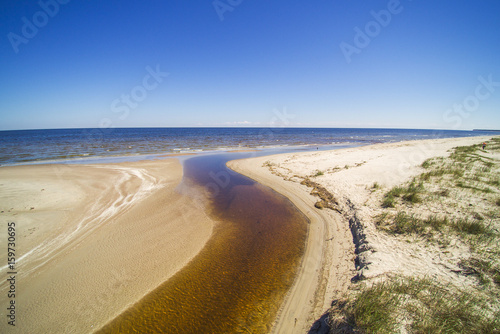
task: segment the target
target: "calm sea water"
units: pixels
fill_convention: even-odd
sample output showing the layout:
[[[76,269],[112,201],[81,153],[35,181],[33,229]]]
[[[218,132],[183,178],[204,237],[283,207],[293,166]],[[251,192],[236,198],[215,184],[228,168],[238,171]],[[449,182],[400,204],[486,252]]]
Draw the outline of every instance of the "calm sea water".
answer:
[[[191,153],[224,150],[243,149],[258,149],[300,146],[318,146],[344,144],[361,144],[421,139],[459,137],[488,135],[492,132],[471,131],[390,129],[293,128],[123,128],[119,129],[62,129],[38,130],[0,131],[0,165],[81,159],[103,157],[152,155],[166,153]]]

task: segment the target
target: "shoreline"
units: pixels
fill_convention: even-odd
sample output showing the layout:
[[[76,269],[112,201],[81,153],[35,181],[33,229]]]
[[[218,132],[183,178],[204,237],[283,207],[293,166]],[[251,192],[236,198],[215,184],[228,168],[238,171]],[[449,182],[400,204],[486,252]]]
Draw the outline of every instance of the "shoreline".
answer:
[[[177,202],[175,189],[182,179],[182,167],[178,160],[168,159],[96,165],[27,165],[0,168],[0,186],[5,195],[0,195],[4,224],[14,219],[23,223],[19,231],[28,241],[18,254],[18,259],[31,251],[38,256],[20,263],[19,289],[24,293],[19,298],[19,312],[30,313],[30,318],[25,318],[13,332],[47,328],[52,332],[65,332],[69,329],[93,331],[99,329],[183,268],[200,252],[211,237],[215,223],[201,210],[192,210],[195,201],[184,196]],[[288,198],[310,221],[305,252],[292,287],[287,294],[273,326],[272,333],[303,333],[311,330],[323,330],[324,317],[334,299],[346,293],[351,284],[351,279],[359,273],[353,265],[358,246],[352,242],[359,237],[351,224],[370,197],[369,189],[376,181],[383,187],[391,187],[419,172],[420,164],[429,157],[444,156],[453,147],[481,142],[490,136],[421,140],[378,144],[327,151],[315,151],[288,153],[229,161],[228,167],[269,187]],[[307,178],[315,181],[335,197],[335,210],[314,208],[319,197],[311,195],[311,187],[300,183]],[[59,305],[67,294],[81,293],[82,297],[70,306]],[[155,232],[147,233],[135,223],[142,219]],[[0,289],[2,304],[6,295],[6,283],[2,282]],[[167,217],[176,221],[172,226],[158,224]],[[86,280],[93,286],[103,282],[100,292],[85,285]],[[71,328],[53,328],[55,324],[70,324]],[[182,244],[175,249],[169,248],[169,241]],[[165,255],[176,261],[165,265]],[[0,254],[0,263],[6,263],[5,254]],[[186,232],[186,221],[194,224]],[[68,230],[68,223],[80,222]],[[187,247],[188,251],[179,255],[180,249]],[[104,307],[108,313],[96,315]],[[38,223],[50,220],[52,225]],[[35,248],[40,243],[46,248]],[[134,282],[130,277],[141,277]],[[49,297],[49,305],[43,302]],[[88,212],[94,217],[89,220]]]
[[[271,188],[286,197],[308,218],[310,222],[306,244],[306,250],[296,275],[295,283],[287,294],[278,314],[280,320],[274,322],[272,333],[304,333],[303,329],[305,329],[315,321],[313,314],[317,313],[318,307],[323,309],[330,301],[317,296],[319,288],[326,291],[327,285],[334,285],[327,288],[345,292],[347,287],[344,282],[349,274],[349,262],[344,259],[336,259],[331,257],[328,251],[348,252],[355,251],[346,233],[343,238],[330,239],[334,242],[330,242],[325,248],[326,240],[333,237],[334,232],[342,234],[345,229],[342,220],[337,213],[316,210],[314,206],[315,198],[310,196],[310,192],[299,184],[283,184],[282,179],[278,176],[259,172],[259,168],[263,162],[273,156],[237,160],[233,160],[227,163],[229,168]],[[328,268],[323,268],[325,262],[339,270],[331,274]],[[333,227],[329,225],[328,221],[334,221]],[[323,237],[326,233],[328,238]],[[325,276],[324,272],[330,273]],[[302,306],[297,308],[297,304]]]
[[[355,266],[355,255],[363,250],[365,233],[356,223],[358,214],[364,214],[364,204],[370,200],[370,188],[376,183],[385,188],[394,186],[406,181],[419,172],[423,161],[432,157],[448,155],[452,147],[478,144],[492,137],[488,136],[421,140],[379,144],[329,151],[282,154],[264,157],[236,160],[227,163],[230,168],[267,186],[287,197],[311,220],[310,233],[306,247],[306,254],[299,269],[295,283],[287,296],[274,325],[273,333],[303,333],[309,331],[317,333],[327,330],[324,321],[331,302],[343,296],[351,284],[351,279],[361,274]],[[318,198],[312,195],[309,187],[299,184],[306,179],[312,179],[334,196],[336,203],[336,210],[316,209],[314,205]],[[325,238],[317,238],[325,230],[327,234]],[[381,273],[372,270],[371,277]],[[306,283],[315,283],[314,288]]]

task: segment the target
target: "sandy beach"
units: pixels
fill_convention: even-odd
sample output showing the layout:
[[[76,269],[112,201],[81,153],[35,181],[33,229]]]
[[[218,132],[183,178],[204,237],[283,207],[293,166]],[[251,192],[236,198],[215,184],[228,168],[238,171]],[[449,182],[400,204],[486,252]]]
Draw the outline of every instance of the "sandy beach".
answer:
[[[38,165],[7,167],[0,168],[0,206],[2,226],[6,229],[9,222],[14,222],[16,230],[16,327],[8,326],[6,321],[0,322],[0,333],[89,333],[102,326],[170,277],[189,262],[204,246],[211,234],[214,223],[186,196],[180,196],[175,190],[182,177],[182,166],[176,159],[100,165]],[[8,284],[3,279],[0,286],[0,304],[7,305]],[[6,251],[0,253],[0,264],[7,264]],[[7,245],[7,233],[1,233],[0,244]],[[5,278],[8,268],[2,265],[1,274]],[[1,317],[6,319],[6,309],[2,306]]]
[[[40,165],[0,167],[0,206],[2,225],[14,222],[16,229],[16,327],[8,326],[4,320],[0,324],[0,332],[25,333],[47,332],[54,333],[89,333],[100,328],[168,279],[198,254],[210,238],[215,224],[192,198],[180,195],[176,189],[182,180],[182,166],[176,159],[95,165]],[[411,273],[420,272],[441,275],[443,264],[428,254],[418,255],[418,247],[383,239],[369,221],[374,214],[371,204],[382,196],[383,191],[408,180],[422,171],[421,163],[430,157],[447,156],[453,147],[478,144],[491,137],[426,140],[380,144],[336,150],[286,154],[230,161],[229,167],[271,188],[289,198],[308,218],[310,222],[305,253],[294,284],[288,293],[273,327],[273,333],[323,333],[326,329],[324,322],[332,301],[348,292],[353,277],[375,278],[388,272]],[[9,287],[5,279],[0,286],[0,303],[6,306]],[[1,274],[7,276],[7,254],[0,254]],[[1,233],[0,244],[7,244],[7,233]],[[361,257],[370,266],[356,267]],[[381,189],[377,194],[373,190],[374,183]],[[2,309],[0,315],[5,318],[6,312]]]
[[[351,279],[361,275],[366,278],[376,277],[385,273],[440,274],[443,263],[435,259],[436,253],[419,256],[418,244],[412,246],[386,239],[375,231],[371,218],[375,214],[372,210],[373,204],[389,188],[407,181],[422,171],[421,163],[429,158],[449,155],[452,148],[459,146],[478,145],[492,137],[473,137],[414,141],[379,144],[331,151],[285,154],[228,162],[229,167],[267,185],[286,196],[310,218],[311,222],[306,253],[295,283],[288,295],[274,326],[273,333],[323,333],[328,330],[324,324],[331,302],[345,294],[351,283]],[[332,196],[327,201],[333,210],[318,209],[314,207],[320,198],[310,192],[320,192],[323,189]],[[363,262],[370,264],[362,268],[355,266],[356,253],[361,254]],[[374,183],[381,190],[375,196],[373,190]],[[305,184],[304,179],[314,182]],[[354,239],[359,248],[355,250]]]

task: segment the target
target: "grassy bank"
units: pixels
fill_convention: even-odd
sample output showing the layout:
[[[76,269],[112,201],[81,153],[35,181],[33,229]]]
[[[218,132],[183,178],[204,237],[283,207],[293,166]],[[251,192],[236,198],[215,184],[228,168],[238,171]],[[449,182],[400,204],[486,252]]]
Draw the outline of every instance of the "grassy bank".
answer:
[[[485,151],[479,146],[456,147],[447,158],[440,157],[427,160],[422,165],[422,173],[409,182],[387,190],[374,183],[372,190],[375,196],[380,196],[380,205],[373,220],[378,231],[385,238],[394,238],[400,241],[419,245],[423,248],[432,248],[444,255],[460,248],[462,257],[441,270],[450,272],[448,276],[456,276],[457,280],[442,281],[435,277],[422,277],[385,275],[374,280],[362,280],[354,284],[350,294],[345,299],[335,301],[329,317],[333,333],[500,333],[500,158],[500,139],[496,138],[488,142]]]

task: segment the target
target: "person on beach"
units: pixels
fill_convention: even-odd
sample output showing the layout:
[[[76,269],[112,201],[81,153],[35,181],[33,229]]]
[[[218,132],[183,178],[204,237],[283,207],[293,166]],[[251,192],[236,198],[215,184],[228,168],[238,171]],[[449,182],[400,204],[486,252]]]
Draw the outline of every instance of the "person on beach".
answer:
[[[483,142],[482,147],[483,150],[485,150],[486,144],[487,143]]]

